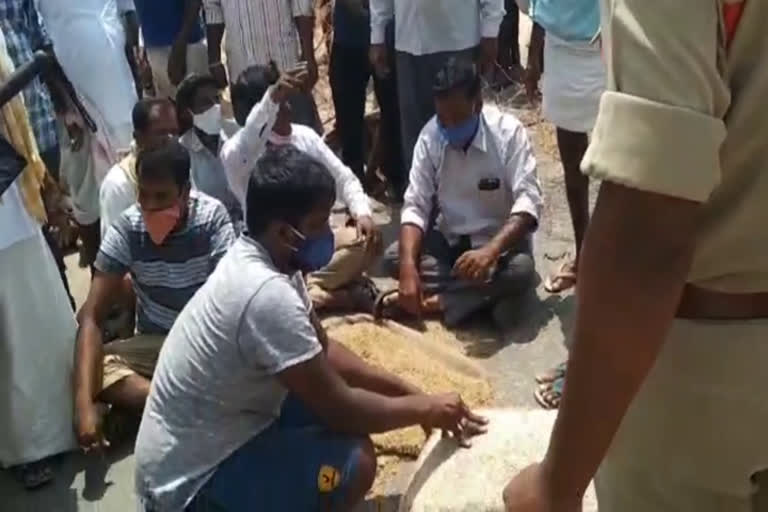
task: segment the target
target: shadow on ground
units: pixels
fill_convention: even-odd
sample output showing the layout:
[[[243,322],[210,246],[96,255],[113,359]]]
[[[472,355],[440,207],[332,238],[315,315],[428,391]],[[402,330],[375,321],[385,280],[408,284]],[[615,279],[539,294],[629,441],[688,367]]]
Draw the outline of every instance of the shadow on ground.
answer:
[[[133,442],[126,442],[101,454],[70,453],[57,456],[53,462],[54,481],[34,491],[26,491],[8,470],[0,471],[0,495],[2,499],[1,510],[12,512],[68,512],[106,510],[135,510],[135,507],[126,506],[134,502],[132,486],[125,483],[133,481],[133,465],[132,460]],[[119,480],[123,485],[115,485]]]

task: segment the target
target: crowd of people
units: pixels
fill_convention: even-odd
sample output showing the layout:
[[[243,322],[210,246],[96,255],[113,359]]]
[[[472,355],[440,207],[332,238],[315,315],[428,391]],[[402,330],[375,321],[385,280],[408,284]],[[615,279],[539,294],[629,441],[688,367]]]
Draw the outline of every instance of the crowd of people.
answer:
[[[377,462],[369,435],[414,425],[444,431],[464,446],[488,424],[453,393],[430,396],[402,378],[370,365],[327,335],[319,318],[326,313],[369,312],[395,319],[433,316],[453,328],[481,314],[500,322],[518,309],[537,283],[532,243],[544,206],[531,139],[520,119],[483,101],[483,88],[521,83],[534,100],[541,86],[543,116],[555,126],[575,242],[574,256],[544,281],[550,294],[577,287],[578,304],[569,360],[537,378],[536,398],[543,407],[561,409],[545,460],[519,473],[502,492],[508,512],[574,512],[595,472],[601,510],[755,510],[756,484],[768,461],[761,439],[768,413],[759,392],[768,310],[761,231],[768,185],[764,145],[753,141],[765,124],[756,106],[767,89],[765,4],[737,0],[652,4],[631,0],[605,0],[602,12],[597,0],[335,0],[329,73],[339,142],[338,153],[328,146],[312,92],[318,81],[313,0],[77,0],[0,0],[0,402],[0,463],[32,490],[53,479],[50,457],[70,450],[101,451],[135,425],[135,491],[145,512],[224,510],[348,510],[363,499],[375,479]],[[80,247],[80,265],[91,270],[89,294],[79,310],[69,290],[60,241],[70,226],[56,191],[66,183]],[[392,208],[400,208],[399,239],[386,248],[369,199],[369,151],[378,144]],[[371,80],[381,115],[376,142],[365,140],[366,91]],[[518,49],[519,8],[534,21],[525,70]],[[368,274],[379,261],[399,286],[380,291]],[[605,181],[590,221],[589,176]],[[689,415],[707,415],[692,433]]]

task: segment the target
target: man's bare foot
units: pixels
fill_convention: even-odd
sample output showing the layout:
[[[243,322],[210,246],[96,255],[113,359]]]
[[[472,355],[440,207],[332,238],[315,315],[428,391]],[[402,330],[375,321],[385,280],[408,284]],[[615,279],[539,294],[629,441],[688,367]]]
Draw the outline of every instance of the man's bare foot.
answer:
[[[575,262],[565,262],[559,269],[557,273],[548,277],[545,283],[545,290],[551,293],[561,293],[575,286],[577,281],[577,268]]]
[[[566,371],[567,361],[554,367],[547,371],[537,375],[535,378],[536,384],[549,384],[553,382],[557,379],[564,376]]]

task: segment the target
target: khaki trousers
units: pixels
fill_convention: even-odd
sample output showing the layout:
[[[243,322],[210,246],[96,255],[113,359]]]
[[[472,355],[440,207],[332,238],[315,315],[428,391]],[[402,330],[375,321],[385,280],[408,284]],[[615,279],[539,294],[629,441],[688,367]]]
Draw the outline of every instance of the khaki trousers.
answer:
[[[679,321],[675,324],[657,362],[629,410],[596,477],[596,486],[600,512],[745,512],[768,511],[768,441],[768,320],[730,322],[716,321]]]
[[[352,227],[333,228],[335,243],[335,251],[332,259],[328,265],[322,269],[309,275],[306,280],[310,291],[318,287],[328,292],[338,289],[350,283],[358,278],[375,263],[376,259],[381,255],[381,250],[376,248],[368,250],[364,240],[358,237],[356,228]]]

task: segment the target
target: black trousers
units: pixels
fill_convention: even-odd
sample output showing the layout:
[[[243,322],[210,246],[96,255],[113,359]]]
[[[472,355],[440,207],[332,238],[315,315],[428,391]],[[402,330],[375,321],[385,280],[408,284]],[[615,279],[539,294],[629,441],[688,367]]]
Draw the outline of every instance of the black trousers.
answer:
[[[366,93],[369,80],[373,75],[375,95],[381,110],[381,141],[385,146],[382,152],[383,159],[382,167],[390,184],[398,196],[402,196],[407,185],[407,177],[403,164],[400,130],[400,117],[394,61],[394,49],[391,53],[392,59],[389,76],[382,78],[376,76],[369,61],[367,47],[352,47],[334,43],[332,49],[329,73],[333,99],[336,115],[336,124],[341,140],[343,161],[362,179],[364,174],[365,154],[365,127],[364,122]]]
[[[506,13],[503,19],[500,27],[498,40],[499,52],[498,60],[500,65],[504,68],[512,68],[520,65],[519,34],[519,10],[515,0],[505,0],[505,7]]]

